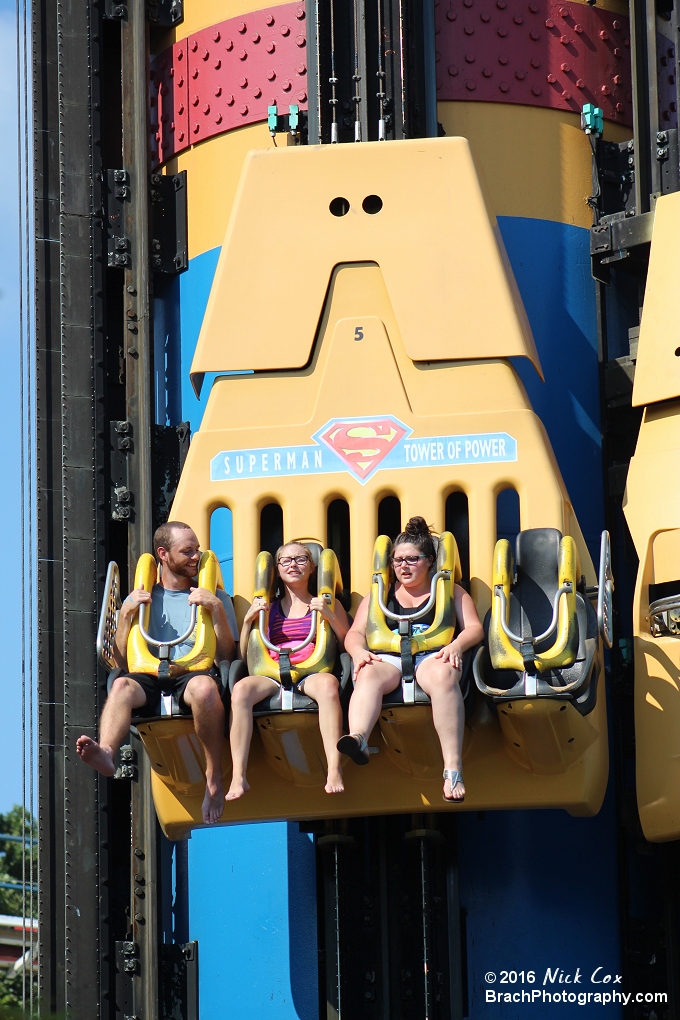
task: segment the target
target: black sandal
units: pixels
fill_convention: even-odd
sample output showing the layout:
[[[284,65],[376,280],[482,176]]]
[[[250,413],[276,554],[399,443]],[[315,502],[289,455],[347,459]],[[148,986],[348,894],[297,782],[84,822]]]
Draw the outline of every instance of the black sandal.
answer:
[[[336,745],[338,750],[349,757],[356,765],[367,765],[369,761],[369,752],[367,743],[362,734],[355,733],[342,736]]]

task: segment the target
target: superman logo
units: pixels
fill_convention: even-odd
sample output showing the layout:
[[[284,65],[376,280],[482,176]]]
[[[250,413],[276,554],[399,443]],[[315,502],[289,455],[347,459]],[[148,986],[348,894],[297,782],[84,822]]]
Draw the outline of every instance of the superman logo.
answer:
[[[353,419],[336,419],[328,423],[314,438],[323,443],[362,481],[366,480],[378,467],[385,458],[411,430],[389,415],[381,418]]]

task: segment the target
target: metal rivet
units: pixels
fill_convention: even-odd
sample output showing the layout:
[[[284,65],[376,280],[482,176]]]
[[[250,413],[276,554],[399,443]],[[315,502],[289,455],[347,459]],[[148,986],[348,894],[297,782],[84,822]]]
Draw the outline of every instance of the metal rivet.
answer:
[[[306,40],[305,36],[303,35],[298,35],[296,38],[296,45],[301,48],[305,46]]]
[[[302,75],[306,74],[307,70],[306,64],[302,64],[298,65],[296,69],[298,75]]]
[[[214,69],[218,71],[221,67],[221,60],[218,59],[215,63],[214,65]]]
[[[599,31],[599,38],[604,41],[608,40],[609,39],[609,35],[607,31],[603,29]]]
[[[450,9],[447,12],[447,20],[451,21],[452,22],[456,20],[457,16],[456,12]]]
[[[532,87],[532,92],[534,96],[540,96],[542,92],[541,88],[537,86]]]
[[[487,24],[490,20],[490,15],[487,13],[482,13],[480,16],[482,22]]]
[[[270,81],[274,81],[276,77],[276,73],[274,70],[270,70],[267,74],[267,79]]]
[[[466,25],[464,29],[465,35],[470,36],[474,34],[474,29],[471,25]]]
[[[541,64],[540,60],[537,58],[532,58],[531,61],[531,66],[536,69],[540,68]]]
[[[572,97],[571,92],[567,91],[569,90],[564,90],[562,93],[562,98],[566,100],[571,100]]]
[[[517,70],[515,73],[515,77],[519,80],[523,80],[526,76],[525,72],[521,70]]]
[[[489,67],[485,67],[482,71],[483,76],[487,78],[491,77],[493,73],[491,69]]]
[[[305,102],[307,99],[307,92],[303,90],[299,92],[298,91],[297,97],[299,102]]]
[[[181,115],[183,115],[185,110],[184,104],[180,104],[178,108],[178,113]]]
[[[258,99],[261,97],[262,93],[261,89],[258,86],[253,92],[253,94],[254,98]]]
[[[271,13],[266,16],[266,24],[271,27],[274,23],[275,21],[274,17]]]
[[[504,66],[508,64],[508,58],[505,54],[501,54],[498,59],[500,64]]]
[[[609,95],[611,94],[611,90],[609,86],[605,85],[602,85],[600,89],[601,93],[605,95]]]
[[[516,25],[520,25],[523,24],[523,20],[522,16],[518,15],[513,16],[513,20]]]
[[[208,115],[210,112],[210,104],[206,103],[203,108],[203,111],[204,115]]]
[[[569,10],[565,7],[561,7],[560,9],[559,7],[559,13],[560,17],[565,18],[567,18],[569,14]]]
[[[191,77],[195,80],[198,77],[199,73],[198,69],[194,68],[192,71]]]
[[[616,106],[616,110],[619,114],[620,113],[624,112],[624,107],[622,103],[617,103]],[[672,103],[670,104],[672,109],[674,108],[675,104]]]
[[[546,19],[545,24],[546,28],[550,29],[554,28],[554,21],[551,19]]]
[[[556,76],[552,73],[547,76],[547,79],[548,83],[552,84],[556,82]]]
[[[621,22],[615,19],[612,23],[612,28],[617,31],[620,30],[621,26]]]
[[[221,38],[221,35],[219,31],[215,31],[213,34],[212,38],[215,43],[219,42]]]
[[[242,61],[246,60],[248,55],[246,50],[245,49],[241,49],[238,54],[238,58]]]
[[[474,63],[475,59],[475,55],[472,53],[468,53],[465,55],[465,59],[466,63],[470,64]]]
[[[613,81],[616,85],[620,85],[622,82],[622,76],[617,74],[613,77]],[[669,79],[671,84],[673,84],[673,80]]]
[[[245,22],[241,21],[238,26],[238,30],[240,34],[244,34],[247,30],[247,26]]]
[[[303,20],[305,17],[305,11],[304,7],[298,7],[296,11],[296,18],[299,20]]]
[[[585,88],[586,83],[584,79],[580,78],[578,78],[576,84],[577,88],[581,89]]]
[[[538,32],[534,30],[533,29],[530,33],[530,38],[534,41],[538,41],[540,37]]]
[[[561,44],[566,45],[569,43],[569,38],[565,35],[561,35],[560,40]]]
[[[562,71],[567,73],[571,71],[571,68],[569,64],[565,62],[564,62],[560,65]]]
[[[222,90],[221,86],[219,86],[214,90],[214,94],[217,98],[218,97],[222,94]]]
[[[287,80],[286,80],[282,82],[282,89],[287,92],[290,91],[291,87],[291,82]]]
[[[533,2],[529,4],[529,10],[533,13],[537,13],[539,9],[539,7],[537,3]]]
[[[476,88],[476,83],[474,80],[470,79],[466,81],[466,89],[469,91],[474,91]]]
[[[497,33],[499,37],[503,38],[507,37],[508,33],[507,29],[503,28],[497,28]]]
[[[240,107],[240,114],[243,116],[247,115],[249,111],[249,107],[245,104]]]
[[[230,53],[233,49],[233,41],[230,39],[226,41],[225,45],[225,49]]]
[[[618,48],[615,48],[613,52],[615,57],[620,58],[622,53],[621,49],[617,47]]]
[[[271,43],[268,43],[266,48],[268,53],[271,54],[275,52],[275,43],[273,42],[269,42]]]
[[[190,47],[192,51],[192,52],[196,52],[198,48],[198,43],[195,39],[191,41]]]
[[[583,28],[581,24],[578,23],[574,25],[574,30],[577,34],[581,34],[583,32]]]
[[[286,37],[290,34],[290,30],[288,26],[286,25],[282,25],[280,31],[283,36]]]
[[[207,60],[209,56],[209,52],[207,49],[203,49],[201,55],[203,60],[205,61]]]
[[[242,88],[246,88],[248,84],[248,79],[244,77],[239,80],[239,86]]]
[[[499,86],[500,91],[504,92],[502,93],[507,93],[509,90],[509,85],[505,82],[501,82]]]
[[[252,42],[255,44],[259,43],[261,38],[259,33],[255,32],[254,32],[251,37]]]
[[[453,77],[457,76],[459,72],[459,70],[457,66],[452,64],[448,66],[448,74]]]

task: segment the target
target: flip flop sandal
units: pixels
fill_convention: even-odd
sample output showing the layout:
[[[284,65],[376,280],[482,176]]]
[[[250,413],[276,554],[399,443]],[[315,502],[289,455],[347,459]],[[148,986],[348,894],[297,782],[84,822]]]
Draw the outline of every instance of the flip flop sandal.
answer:
[[[356,765],[367,765],[369,761],[369,751],[367,743],[363,735],[356,733],[355,734],[345,735],[341,737],[336,746],[339,751],[348,756]]]
[[[457,783],[463,783],[463,775],[461,771],[445,769],[443,773],[443,778],[450,781],[452,790]],[[443,793],[442,798],[446,803],[462,803],[464,800],[464,796],[461,798],[446,797]]]

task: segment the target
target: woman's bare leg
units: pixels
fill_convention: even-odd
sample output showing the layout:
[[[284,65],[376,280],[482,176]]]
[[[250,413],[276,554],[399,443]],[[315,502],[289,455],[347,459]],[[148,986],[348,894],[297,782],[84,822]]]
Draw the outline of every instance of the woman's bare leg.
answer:
[[[325,787],[327,793],[344,793],[344,786],[341,768],[341,756],[336,745],[342,734],[342,711],[340,703],[338,682],[334,674],[316,673],[304,679],[304,693],[317,702],[319,709],[319,725],[327,761],[327,781]]]
[[[423,690],[431,699],[433,722],[440,741],[445,769],[462,771],[462,747],[465,721],[463,700],[459,684],[461,672],[435,658],[428,658],[420,664],[417,674],[417,681]],[[456,783],[453,788],[447,778],[444,785],[444,796],[454,800],[461,800],[465,795],[464,783]]]
[[[225,800],[230,801],[240,798],[250,789],[246,779],[246,770],[253,729],[253,706],[277,690],[278,686],[274,681],[262,676],[248,676],[236,683],[233,690],[231,700],[230,741],[232,761],[232,779]]]
[[[360,734],[365,740],[369,740],[370,734],[378,719],[381,710],[383,695],[393,691],[398,685],[401,679],[399,670],[391,664],[374,661],[362,667],[355,677],[355,687],[349,704],[349,725],[350,733]]]

